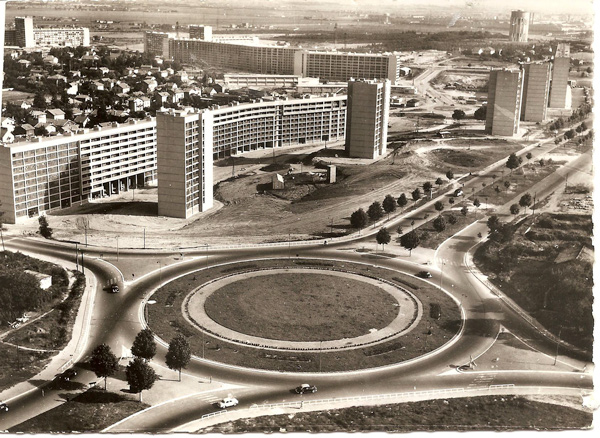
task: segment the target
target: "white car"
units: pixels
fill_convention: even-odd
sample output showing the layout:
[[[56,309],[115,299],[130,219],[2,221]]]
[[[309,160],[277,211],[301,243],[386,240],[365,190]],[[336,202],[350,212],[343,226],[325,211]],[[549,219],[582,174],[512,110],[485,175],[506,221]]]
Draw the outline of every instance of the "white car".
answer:
[[[230,407],[233,407],[239,404],[239,401],[235,398],[231,397],[227,397],[217,403],[217,406],[222,409]]]

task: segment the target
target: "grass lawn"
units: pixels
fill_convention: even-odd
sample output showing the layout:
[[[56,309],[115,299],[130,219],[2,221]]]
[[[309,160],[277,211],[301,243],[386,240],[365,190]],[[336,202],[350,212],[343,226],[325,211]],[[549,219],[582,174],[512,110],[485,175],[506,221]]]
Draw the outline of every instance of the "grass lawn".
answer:
[[[132,400],[123,395],[98,389],[91,389],[55,408],[33,418],[10,429],[9,433],[44,433],[99,432],[114,423],[148,407],[149,405]]]
[[[279,272],[270,275],[245,278],[220,288],[208,297],[204,306],[207,314],[210,318],[222,325],[236,331],[260,337],[294,341],[320,341],[355,337],[368,334],[370,329],[381,329],[390,324],[398,314],[397,302],[391,295],[374,285],[353,279],[314,273],[308,271],[301,273],[291,273]]]
[[[448,342],[460,328],[460,313],[458,307],[452,299],[427,283],[394,271],[376,267],[345,262],[310,260],[265,260],[212,268],[187,275],[171,282],[159,289],[152,297],[158,303],[148,307],[150,328],[159,336],[168,342],[179,332],[187,337],[194,354],[211,360],[253,368],[303,372],[318,372],[320,363],[322,372],[362,369],[397,363],[419,356]],[[424,311],[419,324],[409,333],[402,337],[364,348],[341,351],[306,352],[300,353],[261,349],[237,345],[199,332],[186,321],[182,314],[182,301],[189,292],[211,279],[255,269],[271,267],[317,267],[323,269],[336,269],[391,281],[411,291],[421,301]],[[438,305],[441,309],[440,319],[434,310]]]
[[[370,431],[403,432],[417,431],[520,430],[545,430],[586,429],[592,427],[593,413],[558,405],[533,401],[517,396],[482,396],[440,400],[434,400],[377,406],[355,407],[341,409],[243,419],[202,429],[201,433],[290,432],[331,432]]]
[[[418,231],[422,233],[420,247],[426,248],[435,249],[444,241],[477,219],[477,213],[472,206],[465,217],[460,211],[445,211],[441,214],[446,220],[446,227],[443,231],[439,232],[436,231],[433,226],[433,221],[439,214],[430,214],[431,220],[417,228]],[[451,214],[456,218],[456,224],[451,224],[448,219]]]

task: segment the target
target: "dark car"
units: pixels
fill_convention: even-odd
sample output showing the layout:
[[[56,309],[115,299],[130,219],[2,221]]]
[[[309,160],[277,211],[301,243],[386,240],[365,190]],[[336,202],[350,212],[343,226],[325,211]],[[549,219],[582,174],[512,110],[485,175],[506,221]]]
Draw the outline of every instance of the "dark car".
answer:
[[[119,292],[119,288],[118,285],[112,285],[110,291],[111,289],[111,293],[117,293]]]
[[[0,402],[0,412],[8,412],[9,409],[7,404],[3,402]]]
[[[310,385],[305,383],[295,388],[295,392],[299,394],[312,393],[318,392],[317,391],[317,387],[313,385]]]
[[[59,379],[63,381],[69,381],[73,379],[73,378],[77,376],[77,371],[73,369],[70,369],[66,371],[59,376]]]
[[[458,197],[463,195],[463,190],[461,189],[456,189],[453,196]]]
[[[423,278],[431,278],[432,276],[432,274],[428,271],[420,271],[417,275],[418,277]]]

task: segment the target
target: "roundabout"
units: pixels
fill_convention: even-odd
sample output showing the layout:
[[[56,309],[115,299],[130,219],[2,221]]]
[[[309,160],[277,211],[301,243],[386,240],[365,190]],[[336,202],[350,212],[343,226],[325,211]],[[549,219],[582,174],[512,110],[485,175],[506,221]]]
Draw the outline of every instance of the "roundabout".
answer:
[[[441,348],[457,336],[462,326],[461,312],[457,301],[430,283],[396,271],[371,265],[322,259],[263,259],[222,265],[198,270],[171,281],[152,293],[150,298],[157,302],[147,308],[148,324],[155,334],[166,342],[179,334],[185,335],[196,358],[239,367],[280,372],[341,372],[375,368],[402,363]],[[298,311],[298,303],[303,303],[305,311]]]
[[[299,268],[285,269],[268,269],[227,276],[204,285],[191,292],[184,301],[184,315],[192,325],[217,337],[242,344],[280,350],[314,351],[319,350],[341,350],[371,345],[406,334],[417,325],[422,315],[422,305],[413,294],[395,284],[382,280],[345,272]]]

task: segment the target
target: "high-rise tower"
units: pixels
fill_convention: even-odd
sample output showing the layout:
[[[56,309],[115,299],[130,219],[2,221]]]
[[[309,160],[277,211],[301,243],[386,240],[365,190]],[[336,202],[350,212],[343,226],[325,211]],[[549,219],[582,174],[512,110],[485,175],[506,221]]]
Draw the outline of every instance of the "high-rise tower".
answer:
[[[522,98],[521,121],[541,122],[545,120],[547,111],[550,82],[550,64],[546,62],[544,63],[537,63],[525,64],[523,69],[524,77]]]
[[[348,81],[348,105],[346,123],[346,134],[345,149],[350,157],[374,159],[385,154],[387,149],[387,135],[389,115],[390,93],[391,84],[389,80],[378,81],[374,80]]]
[[[487,134],[505,136],[512,136],[518,132],[521,107],[521,97],[523,82],[523,75],[521,70],[516,70],[502,69],[502,70],[491,70],[488,86],[488,100],[485,129]]]
[[[563,43],[559,43],[555,52],[552,68],[552,80],[550,90],[549,107],[554,108],[565,108],[570,107],[570,97],[569,93],[570,89],[568,85],[568,79],[570,64],[570,48],[569,44]]]
[[[35,47],[34,30],[33,21],[33,17],[28,16],[26,17],[15,17],[15,34],[16,44],[20,47],[28,48],[31,47]]]
[[[511,11],[509,38],[510,41],[519,42],[528,42],[528,35],[530,20],[531,16],[529,12],[521,11],[522,10]]]

